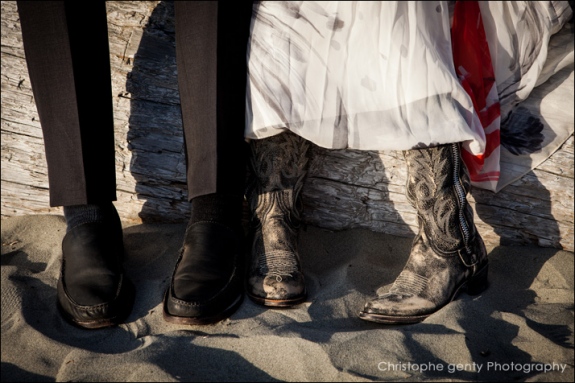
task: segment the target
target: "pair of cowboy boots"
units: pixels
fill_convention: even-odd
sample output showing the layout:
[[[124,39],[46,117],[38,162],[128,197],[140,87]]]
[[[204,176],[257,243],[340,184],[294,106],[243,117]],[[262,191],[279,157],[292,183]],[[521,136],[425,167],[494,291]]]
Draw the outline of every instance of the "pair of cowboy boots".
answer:
[[[466,199],[470,186],[467,170],[461,159],[459,143],[453,143],[430,148],[409,150],[404,152],[408,170],[406,193],[409,200],[418,212],[419,232],[414,240],[408,262],[388,292],[367,303],[359,315],[361,319],[389,324],[419,322],[449,303],[461,291],[465,290],[470,294],[478,294],[487,287],[487,256],[484,244],[473,222],[473,212]],[[272,307],[290,307],[306,301],[306,288],[297,247],[297,237],[301,211],[300,194],[307,169],[309,142],[292,133],[286,132],[269,138],[251,142],[250,180],[246,194],[252,214],[251,258],[246,287],[248,296],[257,303]]]

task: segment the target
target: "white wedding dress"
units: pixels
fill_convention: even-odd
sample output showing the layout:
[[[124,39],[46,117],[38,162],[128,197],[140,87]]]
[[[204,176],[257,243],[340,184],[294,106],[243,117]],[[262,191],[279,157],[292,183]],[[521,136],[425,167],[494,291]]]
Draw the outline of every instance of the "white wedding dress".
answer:
[[[464,148],[471,154],[481,156],[486,150],[487,135],[507,119],[518,103],[528,98],[535,86],[563,68],[573,69],[573,49],[571,28],[571,44],[557,46],[557,53],[550,59],[550,37],[561,29],[571,17],[572,11],[567,2],[478,2],[495,75],[495,86],[491,95],[500,105],[501,119],[494,120],[492,127],[483,126],[471,98],[462,85],[454,64],[451,33],[454,2],[430,1],[405,2],[341,1],[261,1],[254,6],[251,37],[248,54],[249,76],[248,81],[246,139],[261,139],[289,130],[325,148],[348,148],[366,150],[402,150],[454,142],[464,142]],[[501,186],[498,178],[485,183],[476,180],[478,186],[497,191]],[[500,155],[497,149],[496,164],[486,160],[485,167],[499,167]],[[572,113],[565,134],[573,130]],[[573,75],[569,83],[572,91]]]

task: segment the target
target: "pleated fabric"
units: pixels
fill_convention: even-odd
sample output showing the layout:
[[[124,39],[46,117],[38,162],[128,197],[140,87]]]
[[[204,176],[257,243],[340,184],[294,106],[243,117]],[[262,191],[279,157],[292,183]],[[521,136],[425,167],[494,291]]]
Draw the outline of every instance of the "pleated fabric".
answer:
[[[474,2],[480,23],[465,10],[457,12],[458,2],[432,1],[413,2],[327,1],[263,1],[255,4],[248,55],[248,77],[246,139],[261,139],[289,130],[322,147],[336,149],[348,148],[364,150],[403,150],[462,141],[476,185],[497,191],[499,175],[499,134],[493,134],[518,104],[527,98],[540,79],[547,58],[549,39],[572,17],[568,2]],[[456,44],[468,45],[468,41],[459,34],[462,29],[479,29],[484,43],[472,47],[491,62],[491,81],[487,70],[479,72],[484,92],[470,92],[469,78],[472,67],[454,58],[460,50]],[[496,103],[497,114],[492,113]]]

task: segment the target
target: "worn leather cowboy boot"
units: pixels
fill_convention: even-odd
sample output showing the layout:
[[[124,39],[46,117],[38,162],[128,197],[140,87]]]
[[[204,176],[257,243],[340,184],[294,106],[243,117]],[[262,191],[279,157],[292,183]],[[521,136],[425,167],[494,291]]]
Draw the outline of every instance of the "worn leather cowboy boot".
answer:
[[[252,215],[251,235],[252,233],[251,261],[247,279],[246,292],[254,302],[267,306],[278,307],[290,307],[304,301],[306,297],[305,279],[301,269],[297,245],[300,216],[300,202],[299,198],[308,162],[307,153],[310,146],[308,141],[290,132],[286,132],[266,139],[251,141],[250,173],[246,194]]]
[[[393,284],[389,292],[367,303],[359,315],[361,319],[388,324],[403,324],[420,322],[453,300],[460,291],[465,290],[471,295],[478,294],[487,287],[488,262],[485,246],[473,222],[473,212],[466,199],[466,195],[470,188],[469,176],[460,156],[460,147],[457,142],[432,148],[410,150],[404,152],[408,170],[407,190],[406,195],[418,213],[419,232],[414,241],[409,259],[405,267]]]

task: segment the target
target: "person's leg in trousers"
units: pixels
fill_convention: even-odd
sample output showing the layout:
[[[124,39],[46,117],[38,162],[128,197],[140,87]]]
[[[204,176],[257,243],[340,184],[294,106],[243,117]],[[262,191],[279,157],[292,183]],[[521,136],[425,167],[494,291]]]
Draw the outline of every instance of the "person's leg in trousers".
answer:
[[[116,199],[112,102],[106,10],[104,1],[92,2],[55,1],[49,2],[19,1],[18,6],[27,64],[44,137],[50,189],[50,206],[63,206],[68,229],[62,245],[63,257],[61,275],[58,282],[58,306],[65,319],[76,325],[86,328],[99,328],[121,323],[131,310],[133,299],[133,286],[124,276],[122,265],[123,248],[121,223],[112,201]]]
[[[183,246],[164,300],[164,319],[170,322],[189,324],[213,323],[231,315],[241,304],[243,296],[243,232],[241,224],[244,189],[247,146],[244,139],[247,65],[247,47],[253,2],[195,2],[175,2],[178,78],[186,146],[188,173],[188,191],[191,202],[191,216],[186,232]]]

